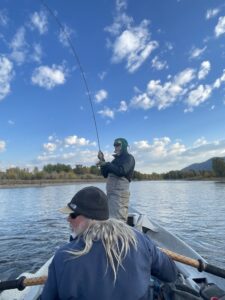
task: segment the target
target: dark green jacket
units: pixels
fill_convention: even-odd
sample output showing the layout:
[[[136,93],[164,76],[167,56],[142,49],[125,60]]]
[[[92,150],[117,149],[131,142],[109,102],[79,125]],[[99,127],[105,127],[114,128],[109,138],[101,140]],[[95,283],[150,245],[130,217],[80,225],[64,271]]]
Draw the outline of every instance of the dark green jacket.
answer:
[[[109,173],[112,173],[119,177],[126,177],[130,182],[133,175],[135,164],[135,160],[133,156],[127,152],[122,152],[120,155],[116,156],[115,157],[111,163],[109,162],[108,161],[105,165],[101,166],[101,172],[104,177],[107,178]]]

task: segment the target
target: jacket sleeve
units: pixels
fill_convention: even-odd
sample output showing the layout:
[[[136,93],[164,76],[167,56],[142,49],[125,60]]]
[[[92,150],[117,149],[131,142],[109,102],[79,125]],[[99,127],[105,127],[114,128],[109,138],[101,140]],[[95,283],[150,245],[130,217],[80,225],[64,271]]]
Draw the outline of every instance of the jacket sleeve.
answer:
[[[112,173],[120,177],[127,176],[130,171],[134,168],[135,162],[133,156],[129,155],[119,164],[109,163],[109,162],[104,165],[101,169],[102,173],[104,177],[107,177],[108,173]]]
[[[55,269],[54,262],[54,258],[49,267],[48,273],[48,277],[43,289],[43,291],[41,295],[41,300],[57,300],[59,299],[57,285]]]
[[[178,272],[177,268],[173,260],[169,258],[166,254],[159,250],[151,240],[146,238],[147,240],[148,246],[151,253],[152,259],[151,274],[161,280],[167,282],[172,282],[176,280]]]

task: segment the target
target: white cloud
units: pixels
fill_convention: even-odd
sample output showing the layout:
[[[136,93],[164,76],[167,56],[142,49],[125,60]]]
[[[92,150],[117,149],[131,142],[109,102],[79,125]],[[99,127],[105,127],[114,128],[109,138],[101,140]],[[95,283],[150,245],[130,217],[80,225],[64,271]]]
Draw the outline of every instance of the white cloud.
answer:
[[[105,100],[105,98],[106,100],[108,96],[108,92],[106,90],[102,89],[98,91],[95,95],[95,99],[96,103],[99,103]]]
[[[211,86],[207,85],[199,85],[197,88],[191,91],[190,92],[187,99],[187,103],[189,107],[195,107],[199,106],[199,105],[207,100],[211,95],[212,90]]]
[[[124,13],[121,13],[119,10],[118,13],[114,20],[114,23],[110,26],[106,27],[105,30],[106,31],[113,35],[119,35],[122,28],[126,28],[130,26],[133,21],[133,18],[128,16]]]
[[[198,75],[198,79],[204,79],[209,72],[211,68],[211,65],[209,61],[203,61],[201,64],[200,69]]]
[[[120,112],[124,112],[128,110],[128,106],[126,102],[127,101],[122,100],[120,103],[120,105],[118,111]]]
[[[69,45],[69,40],[71,39],[71,35],[75,32],[67,25],[64,25],[63,27],[63,31],[60,27],[59,37],[58,37],[60,42],[63,46],[68,47]]]
[[[161,70],[167,68],[168,68],[167,62],[165,61],[160,61],[158,57],[159,56],[155,56],[152,61],[152,67],[156,69],[157,70]]]
[[[174,76],[171,80],[166,82],[162,85],[160,80],[150,80],[147,86],[147,90],[143,93],[135,96],[130,100],[130,105],[137,108],[141,108],[145,110],[152,108],[154,106],[158,107],[159,110],[164,109],[172,105],[174,102],[179,100],[182,96],[186,94],[188,90],[185,86],[189,83],[195,78],[195,69],[186,69]]]
[[[104,79],[107,74],[107,72],[106,71],[102,71],[102,72],[98,74],[99,77],[102,81]]]
[[[32,59],[33,60],[39,63],[41,62],[41,60],[43,53],[41,45],[37,43],[36,42],[33,46],[33,54],[31,55]]]
[[[10,48],[12,49],[12,53],[10,55],[13,60],[15,60],[18,65],[20,65],[25,62],[26,58],[28,45],[27,44],[25,40],[25,29],[24,27],[20,27],[17,31],[10,44]]]
[[[201,137],[197,139],[193,144],[194,147],[197,147],[207,144],[207,140],[203,137]]]
[[[150,80],[147,85],[146,92],[142,92],[136,88],[135,92],[137,93],[130,101],[129,106],[135,108],[140,108],[146,110],[156,106],[159,110],[164,109],[173,105],[176,101],[181,101],[187,105],[183,112],[192,112],[194,107],[198,106],[209,98],[215,88],[220,88],[221,84],[225,82],[225,69],[220,77],[215,80],[213,84],[197,85],[197,82],[193,82],[194,79],[196,79],[196,70],[188,68],[173,76],[175,77],[170,76],[167,82],[163,83],[159,80]],[[198,74],[198,79],[204,79],[211,69],[211,65],[209,61],[202,61]]]
[[[11,81],[14,75],[13,67],[13,63],[7,58],[1,55],[0,56],[0,101],[4,99],[10,92],[11,91],[10,86]]]
[[[175,143],[171,145],[168,151],[168,155],[171,155],[169,156],[174,155],[174,156],[176,155],[183,154],[181,153],[185,152],[186,148],[185,145],[182,144],[178,142],[175,142]]]
[[[152,51],[158,47],[158,41],[152,41],[150,33],[148,29],[149,25],[149,20],[143,20],[139,26],[132,26],[133,20],[132,18],[126,15],[123,11],[127,6],[127,1],[116,1],[116,9],[117,13],[115,17],[112,25],[105,28],[105,31],[109,32],[113,36],[115,36],[115,40],[111,41],[107,38],[107,46],[111,48],[113,52],[112,59],[112,63],[119,63],[126,60],[126,65],[127,71],[131,73],[136,71],[144,62],[148,58]]]
[[[207,46],[206,46],[202,48],[192,48],[190,52],[190,57],[191,59],[195,58],[199,58],[205,51],[207,48]]]
[[[136,161],[140,160],[141,161],[149,161],[149,164],[151,159],[154,160],[162,160],[167,157],[175,156],[182,153],[186,149],[184,145],[178,142],[172,143],[171,139],[168,137],[164,137],[160,138],[154,138],[152,144],[147,141],[148,140],[143,140],[134,142],[134,148],[136,155]]]
[[[150,80],[147,85],[146,92],[142,92],[136,89],[137,94],[130,100],[129,107],[140,108],[147,110],[153,107],[157,107],[159,110],[164,109],[174,104],[174,102],[181,101],[188,105],[184,110],[184,112],[192,112],[194,107],[198,106],[209,98],[215,88],[219,88],[221,84],[225,82],[225,69],[220,77],[215,80],[213,84],[199,85],[192,81],[196,78],[196,70],[188,68],[175,75],[174,77],[170,76],[167,82],[163,83],[159,80]],[[211,65],[209,61],[202,61],[198,74],[198,79],[204,79],[211,69]]]
[[[71,136],[69,136],[65,138],[64,143],[65,141],[65,145],[71,146],[74,145],[79,146],[83,146],[90,145],[90,141],[85,139],[86,138],[81,137],[83,138],[79,138],[75,135]]]
[[[96,154],[96,149],[95,151],[87,149],[86,150],[74,149],[74,151],[72,152],[66,152],[59,154],[44,153],[44,154],[38,156],[37,159],[37,163],[41,163],[41,164],[45,165],[49,163],[58,163],[60,162],[65,164],[69,164],[73,166],[77,164],[81,164],[86,166],[91,165],[93,165],[96,160],[97,163]]]
[[[37,158],[37,161],[46,162],[46,164],[49,162],[54,160],[58,158],[60,156],[55,154],[49,154],[51,155],[47,154],[41,154],[43,155],[39,155]]]
[[[115,64],[125,60],[127,60],[126,67],[130,73],[134,72],[139,68],[152,52],[152,51],[158,47],[158,42],[150,40],[150,34],[148,28],[149,23],[147,20],[143,20],[139,26],[135,27],[131,27],[123,31],[121,35],[117,37],[113,45],[113,55],[112,60]]]
[[[86,147],[96,147],[96,142],[91,142],[83,137],[79,137],[75,135],[68,136],[60,140],[55,134],[48,136],[48,142],[43,145],[44,152],[38,156],[35,162],[34,161],[35,165],[40,164],[43,166],[49,163],[60,163],[58,162],[66,163],[72,165],[79,164],[90,165],[97,161],[96,154],[96,150],[91,150]],[[85,149],[83,151],[81,147],[84,147],[85,145]]]
[[[195,75],[194,73],[195,73],[194,69],[188,68],[184,70],[179,73],[174,77],[174,81],[175,85],[182,86],[186,85],[188,83],[194,79]]]
[[[225,83],[225,68],[223,71],[223,75],[222,73],[221,77],[217,78],[214,83],[213,86],[213,88],[220,88],[221,85],[224,81]]]
[[[127,1],[125,0],[116,0],[116,10],[119,11],[120,11],[127,8]]]
[[[114,117],[114,111],[107,107],[106,107],[102,110],[98,111],[98,113],[104,117],[107,117],[113,119]]]
[[[33,84],[43,87],[49,90],[53,88],[57,85],[65,84],[67,73],[64,66],[60,66],[52,65],[52,67],[46,66],[41,66],[35,69],[32,75],[31,79]]]
[[[220,9],[216,8],[214,9],[208,9],[206,13],[206,19],[210,19],[217,15],[220,11]]]
[[[150,97],[154,100],[155,104],[158,108],[159,109],[164,109],[167,107],[171,106],[174,102],[178,100],[180,96],[184,95],[186,93],[185,86],[191,81],[192,81],[195,75],[193,74],[195,73],[193,69],[185,69],[185,70],[177,74],[172,81],[168,81],[163,85],[162,86],[159,80],[155,81],[156,80],[151,80],[148,85],[147,88],[147,92]]]
[[[0,140],[0,152],[1,152],[5,151],[6,147],[6,142],[2,140]]]
[[[48,138],[49,141],[52,141],[56,139],[56,137],[54,133],[52,136],[51,134]]]
[[[172,141],[168,136],[163,138],[155,138],[151,144],[148,140],[135,141],[132,146],[133,154],[136,160],[136,169],[142,172],[150,173],[155,172],[167,172],[171,170],[180,170],[185,167],[191,164],[196,163],[202,162],[210,158],[217,156],[225,156],[225,140],[215,141],[211,142],[207,142],[205,138],[201,137],[194,142],[193,146],[188,146],[180,141]]]
[[[0,10],[0,26],[7,26],[8,22],[8,18],[6,9],[2,9],[4,10]]]
[[[55,143],[52,143],[48,142],[50,143],[45,143],[43,146],[44,149],[49,152],[54,152],[56,150],[57,146]]]
[[[47,32],[48,31],[48,27],[47,14],[43,11],[38,12],[40,13],[36,12],[30,16],[32,26],[38,30],[41,35]]]
[[[174,49],[172,48],[174,48],[172,43],[168,42],[165,43],[166,48],[170,51]]]
[[[142,141],[138,141],[134,142],[135,147],[139,150],[146,149],[150,149],[151,147],[151,146],[148,142],[147,140],[140,140]]]
[[[130,103],[131,107],[140,108],[145,109],[143,110],[147,110],[153,107],[155,103],[154,102],[153,100],[149,98],[149,97],[146,93],[142,93],[144,94],[137,95],[132,98]]]
[[[220,17],[217,24],[215,28],[215,33],[216,37],[218,37],[223,34],[225,33],[225,16],[221,16],[223,17]]]

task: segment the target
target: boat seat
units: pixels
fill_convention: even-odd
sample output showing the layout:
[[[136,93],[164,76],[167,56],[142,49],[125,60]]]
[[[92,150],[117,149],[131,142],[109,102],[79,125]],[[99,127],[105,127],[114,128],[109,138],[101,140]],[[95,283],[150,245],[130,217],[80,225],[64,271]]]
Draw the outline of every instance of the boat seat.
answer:
[[[153,224],[149,218],[144,214],[142,214],[131,212],[133,213],[128,213],[127,224],[132,227],[134,227],[144,233],[145,233],[149,230],[153,231],[154,232],[158,232],[158,230],[157,226]]]
[[[132,227],[136,227],[135,226],[137,223],[139,218],[139,214],[135,213],[129,213],[128,216],[127,220],[127,224]]]
[[[138,230],[144,233],[145,233],[150,229],[145,227],[144,227],[142,223],[142,215],[137,213],[129,213],[128,215],[127,224],[132,227],[134,227]]]

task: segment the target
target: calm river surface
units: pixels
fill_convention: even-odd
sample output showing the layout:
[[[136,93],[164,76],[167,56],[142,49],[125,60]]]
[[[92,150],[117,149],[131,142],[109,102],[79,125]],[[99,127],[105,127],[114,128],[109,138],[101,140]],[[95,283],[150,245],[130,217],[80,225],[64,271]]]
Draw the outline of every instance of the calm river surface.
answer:
[[[0,189],[0,280],[16,276],[25,271],[36,271],[54,252],[57,247],[68,241],[69,227],[65,217],[56,210],[65,205],[79,189],[89,185],[80,183],[71,185],[6,189]],[[131,182],[131,197],[130,204],[136,209],[146,214],[185,241],[211,263],[221,267],[225,268],[225,184],[209,181],[145,181],[145,182]],[[105,190],[105,183],[91,183],[94,185]]]

